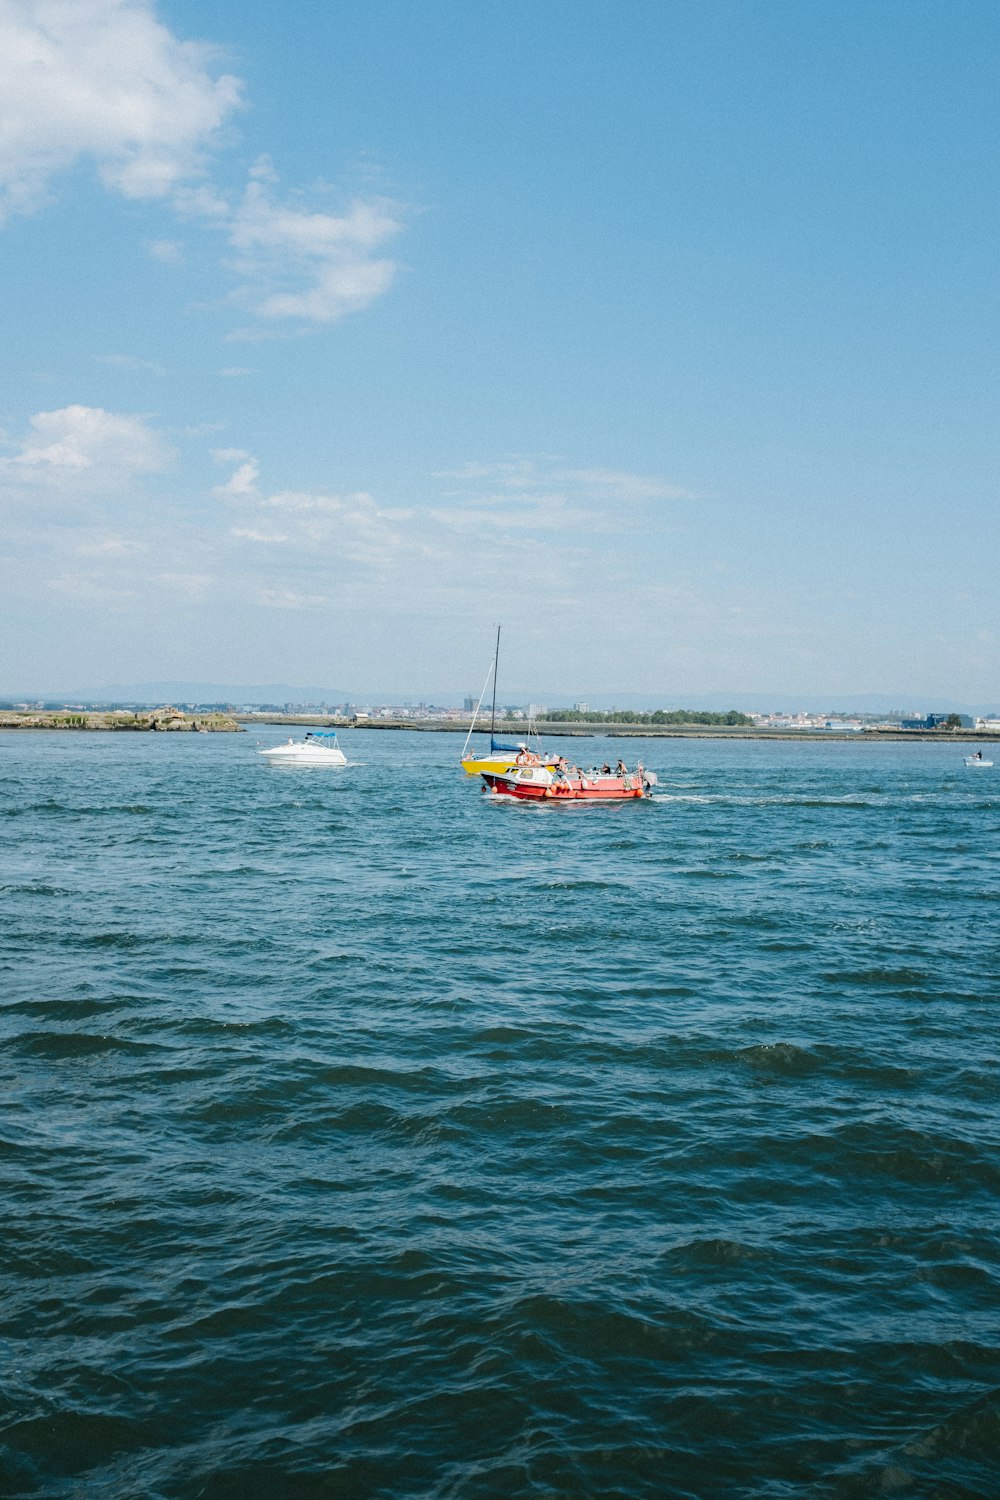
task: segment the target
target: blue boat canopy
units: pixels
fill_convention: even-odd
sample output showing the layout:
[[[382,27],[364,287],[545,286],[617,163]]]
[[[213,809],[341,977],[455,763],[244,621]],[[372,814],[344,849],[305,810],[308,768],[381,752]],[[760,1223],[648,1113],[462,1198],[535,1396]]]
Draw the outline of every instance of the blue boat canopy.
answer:
[[[337,739],[337,731],[308,731],[305,738],[328,738]]]

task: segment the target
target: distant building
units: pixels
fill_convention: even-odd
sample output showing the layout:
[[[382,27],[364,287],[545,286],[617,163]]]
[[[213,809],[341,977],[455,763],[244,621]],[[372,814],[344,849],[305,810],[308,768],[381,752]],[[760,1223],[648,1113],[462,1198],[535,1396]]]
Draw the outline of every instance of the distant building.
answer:
[[[906,716],[901,719],[901,729],[920,730],[936,729],[945,725],[952,715],[944,713],[930,713],[923,717],[911,716]],[[955,714],[961,728],[974,728],[972,716],[962,714]]]
[[[589,711],[589,704],[585,702],[578,702],[574,704],[574,711],[585,713]]]

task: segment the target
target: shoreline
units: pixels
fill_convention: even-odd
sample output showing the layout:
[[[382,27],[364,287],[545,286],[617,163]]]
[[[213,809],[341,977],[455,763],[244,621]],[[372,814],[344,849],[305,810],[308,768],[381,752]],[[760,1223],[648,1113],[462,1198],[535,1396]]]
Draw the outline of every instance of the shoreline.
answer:
[[[958,731],[885,729],[843,730],[803,730],[752,728],[742,726],[593,724],[579,723],[551,723],[541,720],[532,730],[531,739],[569,738],[646,739],[712,739],[862,742],[884,741],[956,744],[1000,744],[1000,735],[994,732],[963,729]],[[447,733],[468,735],[471,721],[439,720],[430,719],[417,721],[391,719],[355,721],[334,716],[265,714],[257,715],[236,714],[239,725],[312,726],[341,730],[412,731],[424,733]],[[526,726],[498,726],[498,734],[513,741],[528,738]],[[489,734],[488,728],[474,733]]]
[[[70,730],[105,733],[192,732],[239,732],[240,727],[235,717],[219,713],[187,714],[167,707],[137,713],[118,711],[72,711],[66,710],[0,711],[0,730],[63,732]]]
[[[254,727],[308,728],[315,727],[349,731],[440,733],[467,736],[471,721],[432,719],[421,720],[387,719],[357,721],[328,715],[186,713],[166,707],[138,713],[64,710],[0,711],[0,730],[55,732],[75,731],[104,733],[183,732],[240,733]],[[682,739],[754,741],[866,743],[876,742],[993,745],[1000,747],[1000,736],[995,731],[874,728],[844,731],[688,724],[648,725],[540,722],[533,728],[530,739]],[[503,725],[498,729],[503,738],[516,741],[529,738],[526,725]],[[476,729],[475,735],[489,734],[489,729]]]

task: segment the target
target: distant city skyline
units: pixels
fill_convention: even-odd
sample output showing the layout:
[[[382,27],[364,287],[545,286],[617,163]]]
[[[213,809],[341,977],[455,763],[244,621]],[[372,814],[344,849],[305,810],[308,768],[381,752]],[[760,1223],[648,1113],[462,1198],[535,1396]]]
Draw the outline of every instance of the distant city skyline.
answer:
[[[425,705],[456,709],[464,708],[468,695],[460,690],[444,689],[426,695],[298,687],[288,684],[238,684],[166,682],[146,682],[69,690],[0,692],[0,701],[10,701],[179,703],[251,705],[305,705],[342,704],[414,707]],[[823,714],[864,714],[958,712],[971,715],[994,715],[1000,711],[1000,697],[979,703],[960,703],[949,698],[916,702],[904,697],[859,694],[834,697],[773,693],[672,693],[663,690],[649,694],[587,695],[588,708],[598,712],[686,708],[695,710]],[[538,708],[562,710],[576,707],[581,694],[571,698],[558,694],[541,695],[523,690],[505,694],[498,700],[498,710]],[[489,718],[490,699],[486,699],[479,716]]]
[[[0,313],[4,334],[0,437],[0,681],[19,691],[160,680],[374,684],[389,697],[478,692],[502,621],[504,698],[648,702],[727,702],[996,707],[1000,683],[997,616],[996,265],[1000,202],[994,190],[1000,9],[982,0],[801,6],[786,0],[548,0],[473,7],[464,0],[350,0],[288,12],[221,0],[92,0],[78,6],[0,5]]]

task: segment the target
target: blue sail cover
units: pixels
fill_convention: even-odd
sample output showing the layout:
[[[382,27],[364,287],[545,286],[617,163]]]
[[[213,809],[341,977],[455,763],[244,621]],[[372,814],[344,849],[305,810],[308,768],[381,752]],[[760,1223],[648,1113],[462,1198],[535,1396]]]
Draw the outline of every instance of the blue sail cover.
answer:
[[[491,750],[495,752],[499,752],[516,753],[523,747],[517,744],[511,744],[503,742],[491,736]]]

